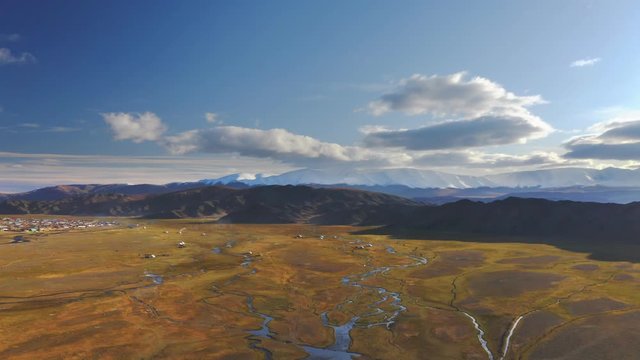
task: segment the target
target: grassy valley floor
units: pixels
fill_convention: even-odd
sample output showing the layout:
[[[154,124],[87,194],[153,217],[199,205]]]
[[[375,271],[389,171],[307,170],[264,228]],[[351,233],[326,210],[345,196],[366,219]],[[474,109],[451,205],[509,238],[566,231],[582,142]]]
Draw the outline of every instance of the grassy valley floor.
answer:
[[[397,239],[383,235],[360,235],[363,228],[298,225],[221,225],[198,220],[128,220],[120,227],[25,235],[29,242],[11,243],[14,233],[0,233],[0,359],[301,359],[305,358],[420,359],[634,359],[640,351],[640,265],[631,262],[590,260],[587,253],[573,252],[546,245],[510,242],[490,243],[466,241]],[[178,249],[179,240],[187,245]]]

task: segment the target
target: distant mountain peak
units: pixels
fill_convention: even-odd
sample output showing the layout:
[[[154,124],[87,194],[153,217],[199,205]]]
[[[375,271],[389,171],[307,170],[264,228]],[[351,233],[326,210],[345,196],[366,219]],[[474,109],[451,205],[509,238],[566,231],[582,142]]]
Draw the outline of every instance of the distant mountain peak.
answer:
[[[365,170],[340,168],[323,170],[315,169],[301,169],[288,172],[279,175],[265,176],[258,174],[253,178],[234,174],[214,179],[207,179],[200,181],[206,184],[227,184],[231,182],[240,182],[250,185],[289,185],[312,184],[325,185],[336,184],[359,185],[373,186],[378,185],[384,186],[389,185],[401,185],[414,188],[464,188],[495,185],[490,181],[481,177],[448,174],[443,172],[410,168],[400,168]]]
[[[465,189],[483,187],[529,187],[552,188],[575,186],[640,186],[640,171],[617,168],[594,169],[588,168],[567,167],[563,168],[522,171],[482,176],[460,175],[437,171],[411,168],[398,168],[362,170],[346,168],[330,169],[300,169],[276,175],[267,176],[260,174],[234,174],[214,179],[207,179],[200,182],[207,184],[243,183],[250,186],[263,185],[295,185],[306,184],[327,185],[338,184],[368,186],[383,186],[400,185],[412,188],[442,188]]]

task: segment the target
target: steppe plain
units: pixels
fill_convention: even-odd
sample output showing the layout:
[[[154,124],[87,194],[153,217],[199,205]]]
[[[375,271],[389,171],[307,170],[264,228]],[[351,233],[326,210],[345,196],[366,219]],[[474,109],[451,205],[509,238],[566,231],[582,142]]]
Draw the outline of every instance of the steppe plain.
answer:
[[[568,251],[550,245],[527,243],[508,239],[492,242],[405,238],[363,234],[363,228],[342,226],[217,224],[204,220],[153,220],[119,219],[120,227],[24,235],[30,242],[12,243],[13,233],[0,233],[0,359],[302,359],[307,358],[418,359],[632,359],[640,353],[640,264],[630,262],[593,260],[588,253]],[[185,248],[176,246],[184,240]]]

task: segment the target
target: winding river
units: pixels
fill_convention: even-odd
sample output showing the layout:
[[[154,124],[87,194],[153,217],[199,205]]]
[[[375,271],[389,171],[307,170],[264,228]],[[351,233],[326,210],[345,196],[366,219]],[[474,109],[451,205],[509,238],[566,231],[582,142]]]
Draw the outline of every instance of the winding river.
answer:
[[[330,319],[328,311],[320,314],[323,326],[331,328],[334,334],[334,343],[326,347],[315,347],[304,344],[298,345],[308,354],[307,359],[324,359],[349,360],[362,355],[349,351],[352,343],[351,332],[353,328],[369,328],[380,326],[390,329],[400,314],[408,309],[402,303],[401,293],[391,291],[383,287],[363,284],[367,280],[387,273],[392,270],[426,265],[429,259],[409,253],[408,257],[414,261],[410,264],[382,266],[373,268],[367,272],[345,276],[341,280],[342,285],[354,287],[360,290],[357,296],[345,300],[334,307],[334,311],[344,311],[345,308],[362,309],[344,323],[340,324],[333,323]],[[249,313],[262,319],[262,323],[259,329],[246,330],[250,349],[262,352],[265,358],[269,360],[273,358],[273,353],[268,349],[262,346],[262,339],[275,339],[276,334],[271,331],[269,325],[274,318],[257,310],[254,305],[252,296],[246,295],[246,302]],[[479,343],[487,355],[489,360],[497,359],[488,346],[484,331],[475,317],[466,311],[459,309],[456,310],[470,319],[475,329]],[[499,360],[504,360],[509,348],[511,337],[523,316],[518,316],[511,325],[506,334]],[[241,267],[250,268],[255,258],[249,253],[244,253],[242,257]],[[162,284],[162,277],[152,274],[145,274],[156,284]],[[398,254],[390,245],[384,248],[389,254]],[[258,271],[254,268],[249,272],[243,275],[252,275]],[[230,241],[225,247],[232,247],[235,243]]]
[[[464,311],[461,311],[464,315],[471,319],[472,322],[477,333],[477,337],[482,347],[485,351],[487,353],[488,357],[489,360],[494,360],[494,358],[493,354],[489,348],[488,349],[488,344],[486,340],[484,338],[484,332],[480,326],[476,318]]]
[[[273,320],[273,317],[267,315],[259,312],[256,310],[253,304],[253,296],[247,296],[246,301],[249,312],[262,318],[263,320],[260,329],[254,330],[248,330],[249,335],[246,337],[249,341],[249,347],[255,350],[262,352],[267,360],[270,360],[274,357],[271,351],[261,346],[261,338],[273,338],[274,334],[269,327],[269,323]]]
[[[378,267],[364,273],[346,276],[341,281],[343,285],[355,287],[366,292],[368,296],[358,296],[355,300],[349,299],[335,306],[335,310],[340,310],[345,307],[352,306],[356,308],[369,309],[365,312],[354,316],[344,324],[332,324],[326,311],[321,314],[323,325],[332,329],[334,333],[334,343],[326,348],[318,348],[310,346],[302,346],[309,355],[307,359],[331,359],[346,360],[360,355],[348,351],[351,345],[351,331],[354,327],[367,328],[378,326],[385,326],[388,330],[393,324],[401,313],[407,310],[402,304],[402,299],[399,293],[390,291],[383,287],[367,285],[361,283],[370,278],[384,274],[393,269],[400,269],[428,264],[428,260],[423,257],[412,255],[407,255],[415,262],[410,264]],[[396,253],[391,247],[386,247],[388,252]],[[366,298],[374,298],[374,302],[365,302]]]
[[[494,360],[495,358],[492,352],[488,347],[488,343],[484,337],[485,333],[479,324],[476,318],[467,312],[461,310],[457,310],[469,318],[472,322],[476,331],[478,339],[483,349],[487,354],[489,360]],[[525,317],[521,315],[515,319],[515,320],[510,326],[508,330],[504,339],[503,345],[500,356],[499,360],[504,360],[508,352],[511,338],[519,322]]]
[[[521,316],[517,317],[515,321],[512,324],[509,329],[506,337],[504,343],[502,351],[502,355],[499,360],[504,360],[508,352],[510,341],[513,334],[520,321],[525,317],[521,315]]]
[[[145,272],[145,277],[150,278],[152,281],[154,285],[159,285],[163,284],[164,280],[163,276],[155,274],[149,272]]]
[[[485,333],[476,318],[469,313],[463,310],[456,308],[458,312],[462,313],[471,320],[476,331],[478,339],[483,349],[487,354],[489,360],[494,360],[495,358],[488,346],[488,343],[484,337]],[[519,323],[524,317],[524,315],[521,315],[514,320],[507,331],[506,336],[503,343],[499,360],[504,360],[508,352],[511,338],[515,330]]]

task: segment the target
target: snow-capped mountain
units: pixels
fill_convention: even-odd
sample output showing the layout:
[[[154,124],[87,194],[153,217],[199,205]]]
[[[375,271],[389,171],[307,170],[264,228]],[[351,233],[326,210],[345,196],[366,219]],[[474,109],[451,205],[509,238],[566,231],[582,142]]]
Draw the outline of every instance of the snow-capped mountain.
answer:
[[[208,184],[239,182],[251,185],[282,185],[315,184],[324,185],[337,184],[360,185],[378,185],[382,186],[391,185],[402,185],[415,188],[431,187],[442,188],[466,188],[488,186],[495,185],[488,180],[481,177],[456,175],[434,171],[404,168],[396,169],[374,170],[362,170],[341,169],[325,170],[303,169],[272,176],[263,176],[259,174],[252,178],[244,177],[237,174],[215,179],[201,180]]]
[[[327,185],[338,184],[376,186],[401,185],[413,188],[466,188],[489,187],[531,187],[552,188],[574,186],[592,186],[597,185],[617,187],[640,186],[640,171],[616,168],[599,169],[579,168],[563,168],[516,172],[483,176],[458,175],[430,170],[424,170],[408,168],[401,168],[377,170],[361,170],[343,168],[327,170],[307,169],[295,170],[278,175],[266,176],[259,174],[235,174],[213,179],[201,180],[206,184],[226,184],[238,182],[253,186],[258,185],[287,185],[310,184]]]
[[[607,168],[602,170],[586,168],[560,168],[556,169],[551,169],[517,172],[485,176],[489,181],[508,187],[539,187],[548,188],[578,186],[591,186],[598,185],[616,187],[640,186],[640,171],[617,168]]]

